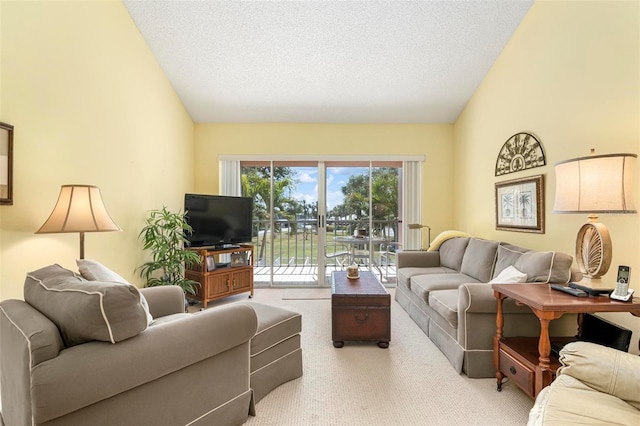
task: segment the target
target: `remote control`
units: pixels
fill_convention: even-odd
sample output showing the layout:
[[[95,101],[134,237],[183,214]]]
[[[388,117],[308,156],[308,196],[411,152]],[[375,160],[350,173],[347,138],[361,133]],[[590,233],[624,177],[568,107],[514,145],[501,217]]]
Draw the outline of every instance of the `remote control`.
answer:
[[[585,291],[567,286],[564,286],[560,284],[551,284],[551,288],[555,290],[558,290],[572,295],[578,297],[585,297],[588,295]]]

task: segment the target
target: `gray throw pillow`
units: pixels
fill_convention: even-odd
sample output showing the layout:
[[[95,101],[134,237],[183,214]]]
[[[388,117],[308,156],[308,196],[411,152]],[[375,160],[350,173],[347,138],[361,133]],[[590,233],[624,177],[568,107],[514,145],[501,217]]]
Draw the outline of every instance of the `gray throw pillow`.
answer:
[[[145,312],[140,303],[139,292],[133,285],[95,281],[88,281],[57,264],[45,267],[27,274],[24,287],[24,300],[50,319],[59,329],[67,347],[95,340],[115,343],[135,336],[147,328],[147,320]]]
[[[496,260],[496,252],[499,242],[474,238],[471,238],[469,242],[462,261],[460,272],[470,276],[481,282],[488,282],[491,278],[491,273],[494,268],[494,264]]]
[[[111,282],[131,285],[128,281],[115,272],[95,260],[87,259],[78,259],[76,262],[82,277],[90,281],[98,281]],[[147,302],[143,295],[140,293],[140,302],[147,316],[148,325],[152,325],[153,319]]]
[[[522,254],[516,261],[514,264],[515,268],[527,274],[529,282],[542,282],[546,283],[550,281],[553,261],[554,256],[554,252],[528,252]]]
[[[455,237],[444,241],[440,246],[438,250],[440,254],[440,265],[454,270],[459,272],[465,252],[469,243],[470,238]]]
[[[500,244],[497,249],[497,257],[496,264],[494,270],[493,277],[497,277],[503,270],[510,266],[513,266],[523,253],[530,251],[516,246]]]

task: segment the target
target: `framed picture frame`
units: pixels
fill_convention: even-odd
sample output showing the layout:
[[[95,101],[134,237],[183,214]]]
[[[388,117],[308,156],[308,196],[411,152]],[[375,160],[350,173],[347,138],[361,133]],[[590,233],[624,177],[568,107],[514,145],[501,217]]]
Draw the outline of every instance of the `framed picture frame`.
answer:
[[[545,233],[544,175],[537,175],[529,177],[495,183],[495,190],[496,229],[501,230],[521,232],[540,233]]]
[[[248,265],[247,264],[247,256],[245,252],[240,252],[236,253],[232,253],[231,256],[231,267],[244,266]]]
[[[13,126],[5,123],[0,122],[0,205],[13,205]]]
[[[212,271],[216,269],[216,266],[214,256],[206,256],[206,271],[208,272]]]

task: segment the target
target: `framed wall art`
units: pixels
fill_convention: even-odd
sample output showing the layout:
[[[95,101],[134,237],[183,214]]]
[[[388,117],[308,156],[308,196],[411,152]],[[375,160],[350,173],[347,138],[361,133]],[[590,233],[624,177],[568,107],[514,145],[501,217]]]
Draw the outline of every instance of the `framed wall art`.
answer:
[[[510,137],[503,145],[496,160],[495,175],[496,176],[517,172],[523,170],[544,166],[546,163],[545,154],[539,141],[532,133],[521,132]]]
[[[496,229],[509,231],[539,233],[544,233],[545,218],[544,193],[544,175],[534,176],[495,183]]]
[[[13,126],[5,123],[0,123],[0,205],[13,205]]]

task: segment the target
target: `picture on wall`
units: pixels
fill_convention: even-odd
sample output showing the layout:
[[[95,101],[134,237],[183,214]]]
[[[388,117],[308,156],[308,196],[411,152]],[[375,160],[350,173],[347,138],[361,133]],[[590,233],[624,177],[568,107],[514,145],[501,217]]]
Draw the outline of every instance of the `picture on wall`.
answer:
[[[5,123],[0,123],[0,205],[13,205],[13,126]]]
[[[541,143],[533,134],[525,132],[521,132],[510,137],[503,145],[497,157],[495,171],[495,176],[512,173],[528,169],[544,166],[546,163],[545,155]]]
[[[521,232],[544,233],[544,220],[545,216],[544,203],[544,175],[538,175],[529,177],[495,183],[496,227],[495,229]]]

